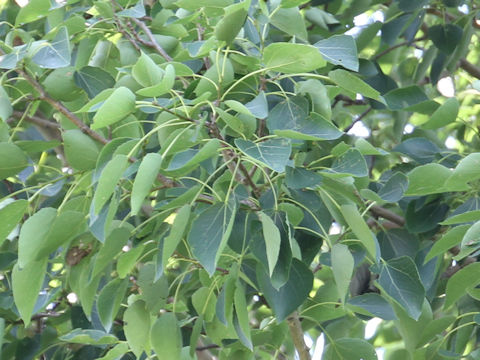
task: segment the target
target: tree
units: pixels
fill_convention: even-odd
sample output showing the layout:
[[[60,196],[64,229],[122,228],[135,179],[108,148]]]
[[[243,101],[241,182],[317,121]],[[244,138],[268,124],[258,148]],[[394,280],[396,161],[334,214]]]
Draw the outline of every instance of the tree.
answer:
[[[422,1],[258,0],[63,1],[31,0],[26,2],[0,1],[0,68],[4,69],[0,83],[0,342],[2,359],[294,359],[306,360],[323,351],[317,339],[324,338],[323,359],[376,359],[381,347],[386,359],[479,359],[480,281],[479,119],[480,89],[478,3],[460,0]],[[379,324],[373,336],[365,337],[365,324],[374,317]]]

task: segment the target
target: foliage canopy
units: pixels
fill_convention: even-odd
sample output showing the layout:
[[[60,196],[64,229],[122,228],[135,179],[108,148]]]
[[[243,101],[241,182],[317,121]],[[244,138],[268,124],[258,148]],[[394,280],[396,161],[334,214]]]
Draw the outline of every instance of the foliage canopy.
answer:
[[[395,1],[357,0],[173,0],[145,1],[113,0],[21,1],[4,0],[0,2],[0,216],[0,342],[2,359],[293,359],[295,351],[301,360],[322,352],[320,345],[308,350],[322,336],[325,342],[322,359],[377,359],[376,347],[388,359],[480,359],[478,324],[480,320],[480,199],[480,130],[479,8],[475,1],[449,0]],[[374,317],[382,320],[372,337],[365,339],[365,323]]]

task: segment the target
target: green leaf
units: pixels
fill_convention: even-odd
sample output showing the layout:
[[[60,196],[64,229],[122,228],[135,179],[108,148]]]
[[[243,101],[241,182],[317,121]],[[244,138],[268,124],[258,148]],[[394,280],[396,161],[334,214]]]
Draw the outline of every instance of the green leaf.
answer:
[[[101,209],[108,201],[112,195],[116,188],[118,182],[122,176],[128,165],[128,160],[127,156],[123,155],[115,155],[106,165],[103,169],[99,178],[97,187],[94,194],[93,199],[95,214],[99,214]]]
[[[123,342],[116,345],[112,348],[102,357],[97,360],[117,360],[119,359],[129,351],[128,344],[124,342]]]
[[[445,126],[455,121],[457,117],[459,110],[460,105],[456,98],[449,98],[432,114],[428,122],[422,125],[423,128],[428,129],[437,129]]]
[[[451,216],[445,220],[440,223],[442,225],[452,225],[465,223],[470,222],[474,222],[480,220],[480,210],[472,210],[474,211],[469,211],[459,214]]]
[[[28,159],[24,152],[17,146],[15,144],[6,142],[0,142],[0,180],[4,179],[17,174],[28,166]]]
[[[262,212],[258,212],[258,215],[262,224],[263,234],[265,242],[266,252],[268,264],[269,273],[270,277],[271,277],[278,260],[278,258],[280,251],[281,239],[280,232],[274,221],[268,216]]]
[[[288,279],[286,283],[277,290],[272,284],[269,275],[265,272],[263,264],[258,264],[256,268],[257,279],[260,290],[264,295],[268,303],[274,311],[278,323],[282,322],[306,300],[313,285],[313,275],[311,270],[302,262],[294,258],[292,261]]]
[[[55,37],[51,43],[46,42],[42,43],[33,56],[32,61],[41,67],[51,69],[62,68],[70,65],[71,59],[71,52],[68,32],[66,27],[62,25],[59,29]]]
[[[383,99],[380,95],[380,93],[362,80],[350,72],[342,69],[338,69],[329,72],[329,78],[333,81],[339,86],[347,91],[361,94],[363,96],[374,99],[383,103]]]
[[[459,299],[464,295],[465,295],[467,290],[476,287],[480,282],[480,263],[476,262],[468,265],[464,267],[451,276],[447,283],[446,290],[446,297],[444,307],[444,309],[447,309],[455,303]]]
[[[99,274],[105,269],[114,258],[121,251],[123,247],[127,242],[130,236],[130,232],[124,227],[114,228],[105,241],[105,242],[96,255],[95,260],[94,266],[89,275],[89,279],[95,278]]]
[[[249,1],[245,1],[231,5],[225,8],[225,14],[217,24],[215,27],[215,37],[221,41],[225,41],[228,45],[233,41],[242,28],[248,15],[247,11],[249,3]]]
[[[138,1],[134,6],[127,9],[125,9],[117,13],[116,15],[124,17],[140,18],[145,17],[146,13],[144,5],[142,1]]]
[[[480,243],[480,221],[477,221],[468,229],[463,238],[461,244],[462,248],[466,246],[476,245]]]
[[[139,245],[134,248],[124,253],[119,256],[117,261],[116,268],[119,278],[124,278],[128,275],[135,265],[138,259],[142,253],[144,249],[144,245]]]
[[[22,7],[16,16],[15,21],[15,26],[32,22],[37,20],[47,15],[49,11],[51,4],[49,0],[30,0],[26,6]]]
[[[321,183],[322,179],[321,175],[313,171],[297,167],[293,168],[287,165],[286,169],[286,173],[285,182],[288,187],[292,189],[299,189],[309,187],[313,188],[317,186]]]
[[[0,246],[7,237],[15,228],[23,217],[28,208],[29,204],[27,200],[18,200],[9,202],[6,201],[0,206],[4,206],[0,209]]]
[[[445,25],[437,25],[431,26],[428,30],[428,35],[436,47],[441,51],[447,54],[451,54],[455,49],[460,42],[463,34],[463,29],[459,26],[455,24],[447,24]]]
[[[357,177],[363,177],[368,176],[368,168],[365,159],[362,155],[357,149],[351,148],[335,159],[331,169],[326,172],[331,171],[334,173],[349,175]]]
[[[12,288],[14,301],[20,315],[26,326],[30,325],[30,320],[46,274],[47,259],[39,261],[33,261],[21,268],[18,263],[13,267],[12,276]]]
[[[2,86],[0,84],[0,120],[4,122],[5,122],[9,119],[13,112],[13,109],[8,95]]]
[[[97,130],[116,123],[135,111],[135,96],[130,89],[122,86],[114,90],[103,103],[98,110],[93,118],[92,129]]]
[[[104,70],[97,67],[86,66],[74,72],[74,80],[76,85],[83,89],[87,94],[90,99],[92,99],[104,90],[114,87],[115,82],[114,78],[110,74]]]
[[[409,196],[433,194],[445,192],[444,186],[452,173],[447,167],[434,163],[420,166],[413,169],[408,175],[408,181],[409,185],[404,195]]]
[[[213,291],[207,287],[202,287],[198,289],[193,294],[191,298],[193,307],[194,307],[196,312],[200,315],[203,315],[204,319],[209,322],[213,320],[215,315],[216,305],[216,299],[215,295]]]
[[[268,105],[265,93],[261,90],[258,95],[252,100],[244,105],[256,118],[263,119],[267,117],[269,112],[268,109]]]
[[[348,35],[335,35],[327,39],[319,41],[313,45],[318,48],[323,57],[329,62],[336,65],[340,65],[349,70],[358,71],[359,67],[358,57],[356,44],[354,38]]]
[[[275,171],[282,173],[285,172],[285,168],[288,163],[292,148],[289,141],[282,139],[271,139],[263,142],[255,143],[247,140],[239,139],[235,139],[235,144],[239,149],[243,153],[251,158]]]
[[[235,329],[239,338],[240,342],[251,351],[253,351],[253,346],[250,332],[250,324],[248,311],[247,304],[245,296],[245,291],[243,286],[238,280],[234,295],[235,314],[233,320]]]
[[[394,320],[397,318],[393,309],[389,302],[379,294],[371,293],[367,293],[362,295],[353,297],[348,300],[347,303],[349,305],[360,308],[375,316],[385,320]]]
[[[300,13],[299,9],[295,7],[296,8],[284,8],[276,9],[272,14],[270,19],[270,23],[282,31],[289,35],[298,37],[298,38],[306,40],[307,38],[307,34],[303,17]]]
[[[148,353],[149,348],[150,330],[150,315],[145,307],[145,301],[139,300],[128,306],[128,307],[124,314],[123,319],[125,323],[124,328],[125,336],[129,346],[132,351],[138,358],[144,351]]]
[[[175,219],[171,227],[169,235],[164,239],[163,249],[162,254],[162,264],[166,265],[170,256],[172,255],[183,237],[190,219],[191,213],[191,205],[187,204],[178,210],[175,216]]]
[[[445,254],[448,250],[461,243],[464,236],[467,231],[470,227],[470,225],[460,225],[462,226],[457,226],[451,229],[447,232],[438,240],[434,242],[434,244],[428,253],[425,258],[424,263],[426,263],[435,257],[441,255]]]
[[[383,96],[390,110],[400,110],[405,109],[429,100],[428,98],[420,87],[415,85],[403,88],[393,89]]]
[[[149,153],[142,159],[133,184],[131,198],[131,215],[137,215],[145,199],[150,192],[153,184],[157,176],[161,166],[162,158],[158,153]]]
[[[59,337],[59,340],[70,343],[82,344],[87,345],[108,345],[117,343],[119,341],[114,335],[108,334],[104,332],[99,330],[87,329],[75,329],[70,332],[64,335]]]
[[[236,211],[236,205],[230,201],[226,203],[212,205],[202,212],[193,221],[188,237],[188,243],[190,244],[192,253],[209,274],[212,276],[216,269],[216,265],[222,251],[226,244],[232,228]]]
[[[409,317],[416,320],[420,317],[425,296],[425,290],[422,284],[415,264],[411,258],[406,256],[398,257],[381,264],[379,277],[377,281],[384,291],[405,310]]]
[[[480,178],[480,153],[473,153],[468,155],[459,162],[450,177],[447,181],[446,186],[450,188],[464,187],[469,182],[475,181]]]
[[[153,348],[156,354],[159,359],[181,359],[180,355],[182,347],[182,339],[179,325],[174,313],[168,312],[163,314],[156,320],[151,329],[150,340]]]
[[[341,338],[333,341],[325,348],[324,353],[322,360],[377,360],[377,357],[374,346],[365,340],[356,338]]]
[[[344,302],[348,291],[353,272],[354,266],[354,259],[347,246],[342,244],[335,244],[332,248],[331,252],[331,256],[332,268],[335,281],[340,299]]]
[[[155,85],[161,82],[164,76],[164,72],[152,59],[152,58],[143,52],[141,52],[140,56],[135,64],[132,69],[132,75],[137,82],[144,87],[150,87]]]
[[[100,321],[107,332],[110,332],[113,322],[120,308],[121,304],[126,292],[127,288],[129,282],[128,279],[114,279],[104,286],[100,292],[96,304],[97,310]]]
[[[82,171],[90,170],[95,168],[99,152],[97,145],[94,140],[80,130],[75,129],[73,130],[68,130],[63,133],[65,155],[69,165],[74,169]]]
[[[137,91],[136,93],[142,96],[154,97],[158,97],[167,93],[171,90],[174,84],[175,80],[175,70],[174,65],[168,64],[165,69],[164,74],[162,80],[155,84],[155,85],[144,88]]]
[[[360,214],[356,206],[351,204],[340,205],[340,210],[346,222],[351,228],[354,233],[359,239],[364,247],[375,261],[377,257],[377,243],[374,235],[371,231],[363,218]]]
[[[210,139],[206,144],[202,146],[199,150],[195,149],[189,149],[181,152],[174,155],[168,166],[168,168],[163,171],[170,176],[179,176],[183,174],[187,173],[193,170],[200,163],[216,155],[220,147],[220,143],[218,139]]]
[[[396,172],[394,175],[389,178],[382,188],[378,191],[378,195],[384,200],[390,202],[398,202],[402,197],[408,187],[409,183],[408,177],[404,174],[400,172]]]
[[[263,60],[266,67],[272,70],[285,73],[299,73],[312,71],[326,65],[325,61],[317,49],[310,45],[287,43],[273,43],[266,47],[263,52]]]

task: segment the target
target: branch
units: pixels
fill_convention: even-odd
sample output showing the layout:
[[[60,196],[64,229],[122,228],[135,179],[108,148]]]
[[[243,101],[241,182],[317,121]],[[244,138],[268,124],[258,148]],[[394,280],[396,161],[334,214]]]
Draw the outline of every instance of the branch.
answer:
[[[465,59],[460,59],[459,64],[460,62],[460,67],[464,70],[469,74],[474,77],[478,79],[480,79],[480,68],[474,65]]]
[[[98,141],[103,144],[107,144],[109,141],[104,137],[100,134],[91,129],[79,118],[74,114],[60,102],[54,99],[49,95],[38,81],[26,73],[26,71],[18,69],[18,71],[24,78],[28,82],[38,91],[40,95],[40,99],[45,101],[51,105],[54,108],[65,116],[79,128],[83,132],[88,135],[93,139]]]
[[[425,40],[429,39],[427,35],[424,35],[420,37],[412,40],[410,41],[405,41],[401,43],[395,45],[381,52],[374,56],[373,60],[377,60],[381,57],[400,47],[404,46],[408,46],[413,43],[416,42]]]
[[[287,320],[292,340],[297,351],[299,356],[300,360],[311,360],[309,349],[305,343],[304,338],[304,333],[299,319],[299,315],[296,310]]]
[[[377,217],[381,217],[390,221],[400,226],[404,226],[405,225],[405,221],[404,217],[400,216],[389,210],[377,205],[373,205],[369,210],[373,215]]]
[[[35,115],[30,116],[21,111],[14,111],[12,115],[13,118],[20,119],[22,118],[27,121],[41,127],[52,129],[60,129],[60,125],[58,123],[50,121]]]
[[[345,134],[346,133],[352,129],[354,125],[360,121],[372,111],[374,109],[371,107],[369,107],[352,122],[348,127],[344,129]]]
[[[156,40],[153,34],[143,21],[139,20],[135,18],[131,18],[132,21],[140,27],[147,36],[151,42],[147,42],[143,44],[145,45],[154,48],[158,53],[168,61],[172,61],[173,60],[160,45]]]

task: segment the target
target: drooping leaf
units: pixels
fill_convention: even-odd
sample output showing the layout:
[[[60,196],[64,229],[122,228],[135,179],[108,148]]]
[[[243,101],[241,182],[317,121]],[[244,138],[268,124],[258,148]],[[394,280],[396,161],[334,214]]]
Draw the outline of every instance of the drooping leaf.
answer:
[[[148,153],[142,160],[133,184],[131,198],[131,211],[132,215],[136,215],[140,209],[145,199],[150,192],[152,186],[160,169],[162,158],[159,154],[155,153]]]
[[[342,244],[335,244],[332,248],[331,255],[332,269],[339,296],[342,301],[343,302],[348,291],[353,272],[354,266],[354,259],[349,250],[347,246]]]
[[[241,343],[251,351],[253,351],[253,346],[251,336],[249,316],[248,312],[247,303],[245,297],[245,291],[243,286],[238,281],[234,294],[234,301],[235,313],[233,319],[233,323],[236,331]]]
[[[445,126],[455,121],[457,117],[459,110],[460,105],[456,98],[449,98],[432,114],[428,122],[422,125],[423,128],[428,129],[437,129]]]
[[[119,87],[112,92],[100,107],[93,118],[92,129],[100,129],[113,124],[121,120],[130,114],[135,111],[135,96],[130,89],[123,87]]]
[[[273,139],[258,143],[255,143],[247,140],[239,139],[235,139],[235,145],[246,155],[258,162],[280,173],[285,172],[285,168],[289,161],[289,157],[292,149],[291,144],[289,141],[282,139]]]
[[[97,145],[92,138],[85,134],[80,130],[67,130],[63,135],[65,155],[70,166],[75,169],[82,171],[94,169],[96,164],[97,159],[99,152]]]
[[[340,65],[349,70],[358,71],[359,66],[356,43],[353,37],[348,35],[335,35],[327,39],[319,41],[313,45],[318,48],[323,57],[329,62],[336,65]]]
[[[27,210],[28,206],[28,200],[17,200],[5,204],[0,210],[0,246],[3,242],[20,221]]]
[[[96,303],[98,314],[101,322],[106,331],[110,332],[111,327],[116,316],[119,310],[127,289],[128,283],[128,279],[114,279],[104,286],[100,292]]]
[[[150,315],[145,307],[145,302],[141,300],[137,300],[127,308],[124,314],[123,319],[125,323],[124,328],[125,336],[129,346],[133,353],[139,358],[144,350],[147,352],[149,348],[150,338]]]
[[[191,247],[193,255],[198,259],[207,272],[211,275],[215,272],[217,262],[231,232],[236,211],[236,205],[230,201],[225,204],[216,204],[211,206],[205,210],[193,221],[188,237],[188,241]]]
[[[362,243],[365,248],[375,261],[377,258],[377,246],[375,237],[362,217],[355,205],[346,204],[340,206],[340,210],[345,220],[352,230]]]
[[[161,315],[157,318],[152,327],[150,335],[150,341],[155,352],[158,358],[173,359],[181,359],[180,355],[182,347],[182,341],[179,324],[174,313],[168,312]]]
[[[329,72],[329,77],[339,86],[347,91],[352,92],[358,93],[365,97],[371,98],[375,100],[383,102],[383,100],[379,92],[366,83],[362,80],[350,72],[342,69],[338,69]]]
[[[326,63],[318,50],[314,47],[310,45],[287,43],[274,43],[267,46],[264,50],[263,55],[263,59],[265,66],[275,71],[287,73],[298,73],[311,71],[319,68],[325,65]]]
[[[219,41],[224,41],[229,44],[233,41],[243,26],[247,17],[248,1],[242,2],[231,5],[225,8],[225,14],[222,18],[217,24],[215,28],[215,36]]]
[[[263,234],[265,242],[266,251],[268,263],[269,275],[272,276],[273,271],[276,265],[278,260],[278,256],[280,252],[281,239],[280,232],[274,222],[269,216],[262,212],[259,212],[258,215],[262,223]]]
[[[13,108],[7,93],[6,92],[3,87],[3,86],[0,85],[0,120],[4,122],[6,122],[13,112]]]

